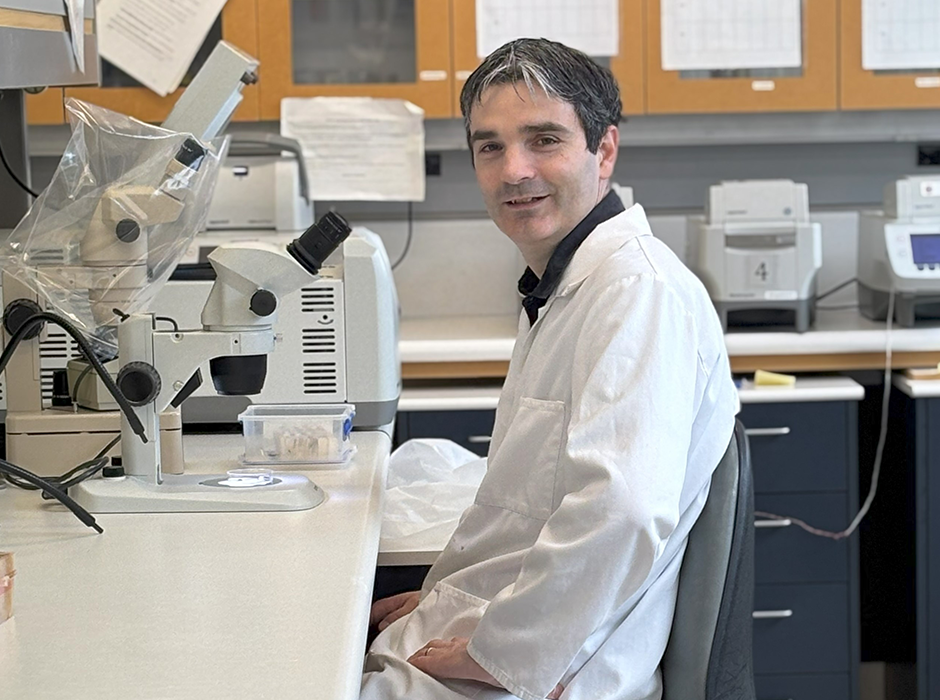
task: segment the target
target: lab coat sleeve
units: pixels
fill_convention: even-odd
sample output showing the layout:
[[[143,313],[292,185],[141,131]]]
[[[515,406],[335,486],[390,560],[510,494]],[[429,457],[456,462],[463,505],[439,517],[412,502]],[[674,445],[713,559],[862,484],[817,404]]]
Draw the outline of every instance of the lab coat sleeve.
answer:
[[[694,319],[671,288],[653,275],[640,275],[619,281],[599,294],[590,307],[598,311],[584,323],[573,358],[559,360],[573,362],[572,397],[565,441],[555,476],[562,481],[559,502],[527,556],[514,586],[491,603],[470,640],[468,653],[512,693],[526,700],[543,699],[559,682],[585,642],[615,608],[641,587],[679,520],[679,504],[686,471],[701,363]]]

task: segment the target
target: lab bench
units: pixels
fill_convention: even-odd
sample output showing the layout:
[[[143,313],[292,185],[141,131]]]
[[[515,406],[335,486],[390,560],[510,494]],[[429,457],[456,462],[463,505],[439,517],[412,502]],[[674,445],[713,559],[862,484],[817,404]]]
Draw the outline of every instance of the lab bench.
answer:
[[[858,536],[837,541],[808,534],[792,521],[758,517],[755,523],[755,584],[754,659],[758,700],[853,700],[858,698],[859,628]],[[857,405],[865,390],[849,378],[800,378],[795,388],[755,388],[747,384],[738,391],[742,404],[741,418],[749,435],[754,476],[755,510],[802,519],[818,527],[839,531],[849,523],[858,508]],[[485,456],[495,414],[499,388],[470,387],[459,389],[405,389],[401,398],[395,436],[396,444],[412,438],[442,437],[450,439],[477,453]],[[379,551],[379,565],[415,567],[432,563],[438,551]]]
[[[380,527],[390,440],[382,432],[355,432],[352,438],[359,452],[348,467],[304,472],[327,493],[327,501],[312,510],[295,512],[149,514],[113,514],[96,516],[106,532],[98,536],[61,507],[43,505],[37,494],[10,488],[0,492],[0,550],[15,552],[14,618],[0,625],[0,696],[19,699],[36,698],[253,698],[353,700],[358,697]],[[185,436],[184,441],[189,471],[221,471],[236,465],[242,442],[233,435]]]
[[[865,319],[854,309],[835,310],[819,309],[815,325],[806,334],[780,330],[753,332],[734,330],[726,334],[725,340],[733,372],[744,373],[760,369],[790,372],[824,372],[884,368],[887,338],[886,323]],[[473,316],[469,317],[402,319],[400,345],[403,379],[462,379],[479,377],[500,378],[505,376],[517,331],[519,318],[515,316]],[[911,328],[893,327],[891,331],[892,365],[897,368],[935,366],[940,362],[940,324]]]

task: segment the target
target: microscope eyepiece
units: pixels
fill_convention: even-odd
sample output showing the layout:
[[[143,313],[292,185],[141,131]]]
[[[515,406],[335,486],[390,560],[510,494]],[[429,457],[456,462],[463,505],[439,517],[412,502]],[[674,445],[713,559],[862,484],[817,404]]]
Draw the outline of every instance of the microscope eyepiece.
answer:
[[[175,156],[176,161],[192,170],[198,170],[206,153],[206,149],[193,138],[187,138],[177,152]]]
[[[312,275],[317,274],[324,262],[350,234],[351,228],[346,220],[340,215],[331,211],[326,214],[309,228],[299,237],[287,246],[287,251]]]

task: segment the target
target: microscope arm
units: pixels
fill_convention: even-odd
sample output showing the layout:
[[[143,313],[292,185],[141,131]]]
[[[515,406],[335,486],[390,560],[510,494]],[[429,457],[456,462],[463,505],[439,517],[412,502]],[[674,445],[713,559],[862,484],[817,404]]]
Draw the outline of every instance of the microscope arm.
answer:
[[[215,358],[243,355],[266,355],[275,349],[275,336],[269,328],[250,331],[219,332],[197,331],[180,332],[176,331],[156,332],[153,338],[154,366],[158,369],[161,387],[155,401],[156,413],[164,411],[205,361]]]

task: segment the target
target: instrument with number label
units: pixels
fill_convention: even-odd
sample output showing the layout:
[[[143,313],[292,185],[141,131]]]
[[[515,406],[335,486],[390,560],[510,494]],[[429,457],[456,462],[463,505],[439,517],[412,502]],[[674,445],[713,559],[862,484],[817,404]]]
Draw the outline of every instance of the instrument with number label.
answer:
[[[807,185],[786,180],[726,181],[711,187],[706,218],[690,226],[688,262],[704,283],[718,311],[723,327],[770,325],[792,327],[799,332],[807,331],[815,318],[816,277],[822,263],[821,226],[809,220]]]

